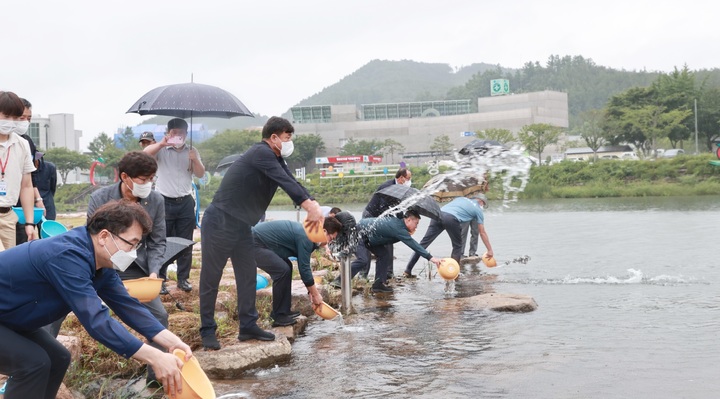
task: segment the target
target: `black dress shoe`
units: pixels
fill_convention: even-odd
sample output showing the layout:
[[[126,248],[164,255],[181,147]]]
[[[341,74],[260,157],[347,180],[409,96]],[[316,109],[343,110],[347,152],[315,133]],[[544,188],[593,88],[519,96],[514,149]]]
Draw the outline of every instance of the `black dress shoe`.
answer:
[[[192,289],[192,285],[186,280],[179,280],[177,284],[177,287],[182,290],[186,292],[190,292]]]
[[[210,335],[206,336],[202,336],[202,345],[204,349],[209,350],[218,350],[222,347],[221,346],[215,335]]]
[[[374,293],[392,293],[393,289],[379,281],[377,281],[372,285],[371,290]]]
[[[161,286],[160,296],[161,295],[168,295],[169,293],[165,282],[163,282]]]
[[[297,323],[297,320],[295,318],[288,316],[283,315],[276,318],[275,318],[273,324],[272,322],[272,327],[277,327],[288,326],[293,325]]]
[[[341,288],[341,281],[340,277],[338,277],[333,280],[333,281],[329,283],[330,286],[334,288],[339,289]]]
[[[245,341],[255,339],[263,341],[271,341],[275,340],[275,336],[273,333],[263,330],[256,325],[250,328],[242,329],[242,327],[238,336],[238,341]]]
[[[297,311],[292,311],[289,313],[289,317],[294,318],[296,318],[300,316],[301,314],[301,312]]]

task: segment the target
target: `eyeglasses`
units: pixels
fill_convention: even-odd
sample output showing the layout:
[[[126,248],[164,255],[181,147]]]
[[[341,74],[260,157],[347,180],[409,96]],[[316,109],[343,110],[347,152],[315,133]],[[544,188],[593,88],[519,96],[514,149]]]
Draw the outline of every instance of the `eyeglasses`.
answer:
[[[157,177],[158,176],[154,175],[151,177],[146,176],[144,177],[141,176],[137,177],[132,177],[133,181],[137,180],[141,183],[139,184],[145,184],[149,182],[156,183],[157,181]]]
[[[113,235],[117,237],[125,243],[131,246],[133,250],[137,250],[143,247],[143,242],[141,241],[136,244],[134,244],[131,242],[116,234],[112,233]]]

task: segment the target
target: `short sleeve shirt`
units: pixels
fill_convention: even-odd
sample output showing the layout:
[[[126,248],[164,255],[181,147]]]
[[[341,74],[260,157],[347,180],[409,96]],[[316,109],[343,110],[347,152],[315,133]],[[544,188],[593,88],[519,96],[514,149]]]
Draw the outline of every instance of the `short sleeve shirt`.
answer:
[[[482,208],[478,205],[476,201],[463,197],[458,197],[441,208],[442,211],[452,215],[461,223],[469,222],[474,219],[480,224],[484,224],[484,217]]]
[[[18,202],[23,175],[36,171],[30,153],[30,148],[27,141],[14,133],[11,133],[6,142],[0,144],[0,169],[4,168],[4,177],[0,177],[1,184],[5,190],[5,195],[0,195],[0,207],[8,207],[15,206]]]
[[[190,169],[189,146],[185,145],[181,150],[177,150],[172,147],[166,147],[161,149],[156,155],[158,166],[157,175],[156,190],[165,197],[176,198],[183,197],[192,193],[192,172]]]

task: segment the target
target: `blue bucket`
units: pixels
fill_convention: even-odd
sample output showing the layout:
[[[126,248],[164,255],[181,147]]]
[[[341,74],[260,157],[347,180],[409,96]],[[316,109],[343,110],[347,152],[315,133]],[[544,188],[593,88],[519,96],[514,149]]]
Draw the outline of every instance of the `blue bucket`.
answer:
[[[46,220],[42,222],[40,234],[42,238],[48,238],[64,233],[68,231],[67,227],[60,223],[56,221],[52,220]]]
[[[264,288],[268,286],[269,283],[267,278],[262,275],[258,274],[256,276],[256,290],[259,290]]]
[[[18,217],[18,224],[22,224],[26,223],[25,216],[23,211],[21,207],[12,207],[13,211],[14,210]],[[35,207],[33,213],[34,211],[34,219],[33,223],[37,224],[41,222],[43,217],[43,213],[44,209]]]

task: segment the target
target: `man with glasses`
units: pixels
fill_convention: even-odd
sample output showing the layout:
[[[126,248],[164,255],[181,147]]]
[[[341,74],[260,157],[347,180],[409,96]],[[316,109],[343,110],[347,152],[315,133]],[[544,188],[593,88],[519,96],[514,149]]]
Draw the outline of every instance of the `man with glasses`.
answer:
[[[121,279],[126,280],[147,277],[155,278],[159,277],[163,257],[166,247],[166,235],[164,198],[156,191],[152,191],[152,186],[158,166],[156,160],[151,156],[141,151],[127,152],[118,163],[118,171],[120,180],[118,184],[105,187],[94,192],[90,198],[87,211],[88,219],[101,206],[109,202],[121,199],[125,199],[140,204],[151,217],[153,224],[152,230],[136,245],[137,259],[124,271],[117,271]],[[159,296],[151,301],[143,304],[158,321],[166,328],[168,327],[168,314]],[[156,383],[152,368],[148,368],[147,384],[151,385]],[[161,346],[153,342],[148,342],[152,346],[161,350]],[[129,244],[123,237],[117,237]]]
[[[41,326],[49,320],[55,319],[72,311],[88,333],[106,347],[126,358],[132,358],[150,365],[165,388],[165,393],[173,398],[182,385],[181,370],[182,362],[166,350],[182,349],[186,354],[186,362],[192,355],[191,348],[156,320],[146,308],[128,294],[115,270],[125,270],[135,259],[134,251],[151,232],[152,224],[149,216],[139,203],[122,200],[103,205],[90,216],[86,225],[47,239],[31,241],[0,253],[0,291],[3,295],[0,305],[0,373],[10,376],[4,398],[55,398],[71,360],[70,352]],[[161,351],[143,343],[111,316],[108,307],[125,323],[147,339],[165,348]]]

